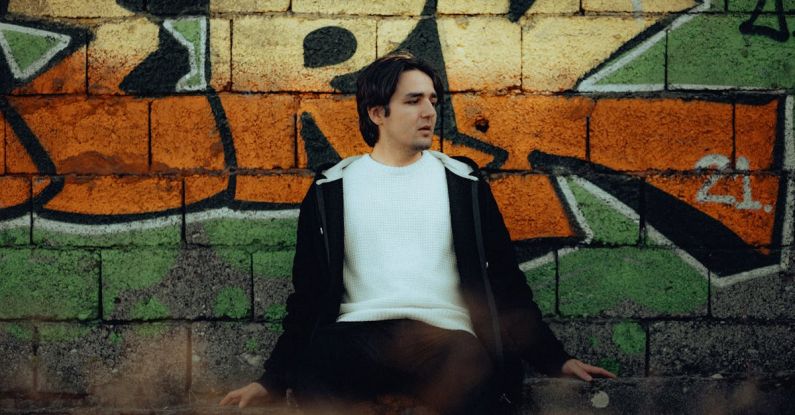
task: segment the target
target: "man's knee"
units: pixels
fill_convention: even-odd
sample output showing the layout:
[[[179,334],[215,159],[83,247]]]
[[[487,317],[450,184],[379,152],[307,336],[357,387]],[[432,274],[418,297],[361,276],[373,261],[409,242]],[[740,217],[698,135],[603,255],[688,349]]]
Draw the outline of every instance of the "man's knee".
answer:
[[[468,383],[474,385],[478,385],[488,381],[493,377],[495,368],[492,360],[487,351],[480,341],[470,334],[462,335],[462,340],[453,345],[450,355],[450,364],[455,368],[456,376],[464,383]]]

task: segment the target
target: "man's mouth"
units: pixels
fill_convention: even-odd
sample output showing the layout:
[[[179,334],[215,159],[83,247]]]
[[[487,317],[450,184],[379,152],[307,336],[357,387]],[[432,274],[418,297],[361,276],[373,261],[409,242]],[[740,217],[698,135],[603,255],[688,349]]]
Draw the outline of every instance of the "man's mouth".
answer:
[[[431,131],[432,129],[432,127],[430,126],[423,126],[425,127],[420,127],[419,130],[424,131]]]

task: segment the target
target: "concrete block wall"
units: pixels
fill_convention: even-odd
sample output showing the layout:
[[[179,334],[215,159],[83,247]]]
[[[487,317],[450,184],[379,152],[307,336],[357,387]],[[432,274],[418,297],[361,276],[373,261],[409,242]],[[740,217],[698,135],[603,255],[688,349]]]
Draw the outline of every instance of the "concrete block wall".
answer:
[[[357,71],[375,58],[403,48],[433,63],[446,84],[432,149],[467,156],[486,168],[528,281],[545,316],[572,354],[617,372],[621,379],[590,384],[529,374],[523,410],[529,413],[730,413],[791,411],[795,387],[793,231],[794,185],[795,1],[735,0],[411,0],[389,1],[289,0],[81,0],[0,1],[0,122],[0,412],[218,412],[213,403],[229,390],[255,379],[279,334],[290,284],[297,209],[317,164],[369,151],[358,133],[353,86]],[[265,411],[295,411],[277,404]]]

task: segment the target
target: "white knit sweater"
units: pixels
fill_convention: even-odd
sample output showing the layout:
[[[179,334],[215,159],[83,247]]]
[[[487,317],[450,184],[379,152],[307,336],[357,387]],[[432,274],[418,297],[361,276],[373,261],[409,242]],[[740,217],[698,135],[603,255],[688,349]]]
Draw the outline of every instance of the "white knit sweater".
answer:
[[[446,329],[473,332],[469,315],[460,295],[458,274],[453,246],[449,204],[444,167],[438,159],[425,152],[421,158],[410,165],[401,167],[386,166],[365,155],[350,164],[343,171],[345,254],[343,269],[345,292],[337,321],[372,321],[402,318],[413,319]]]

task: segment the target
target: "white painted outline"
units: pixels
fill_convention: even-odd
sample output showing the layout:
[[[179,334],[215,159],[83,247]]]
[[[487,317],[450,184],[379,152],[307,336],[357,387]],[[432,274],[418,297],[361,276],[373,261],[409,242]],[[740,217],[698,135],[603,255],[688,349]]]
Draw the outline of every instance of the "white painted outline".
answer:
[[[14,25],[0,22],[0,47],[11,70],[15,78],[20,81],[26,81],[47,65],[54,56],[68,46],[72,38],[68,35],[22,26]],[[20,68],[16,59],[11,52],[11,46],[1,31],[11,31],[36,36],[52,38],[56,39],[58,43],[32,63],[25,69]]]
[[[795,142],[793,142],[795,133],[795,126],[793,120],[793,114],[795,111],[795,106],[793,96],[787,96],[785,99],[785,105],[784,138],[785,157],[784,164],[784,170],[791,170],[795,169]]]
[[[694,13],[699,13],[711,9],[711,0],[704,0],[704,2],[689,10],[677,18],[673,20],[669,26],[665,27],[617,60],[583,80],[577,90],[583,92],[640,92],[659,91],[664,89],[664,84],[615,84],[595,85],[602,80],[611,75],[648,50],[658,42],[664,38],[667,31],[675,30],[695,17]],[[668,85],[672,88],[677,87],[683,87],[687,85]],[[715,89],[703,86],[695,89]],[[724,87],[718,87],[717,89],[728,89]]]
[[[188,50],[189,56],[190,71],[178,81],[175,88],[177,92],[192,91],[197,91],[206,89],[207,85],[205,70],[206,56],[204,55],[206,50],[206,40],[207,18],[202,16],[196,16],[192,17],[183,17],[176,19],[168,19],[164,21],[163,26],[182,45]],[[198,21],[200,26],[200,42],[201,64],[197,67],[196,63],[197,51],[193,44],[174,28],[173,23],[180,21]],[[202,80],[200,84],[193,86],[187,84],[189,79],[198,74]]]
[[[164,228],[170,226],[179,226],[181,223],[181,214],[177,214],[149,219],[139,220],[128,222],[105,224],[80,224],[60,221],[44,218],[34,213],[33,220],[34,235],[37,230],[53,231],[72,234],[79,236],[99,236],[108,235],[112,233],[122,233],[134,231],[143,231]]]
[[[554,254],[555,253],[551,252],[539,257],[519,264],[519,269],[524,272],[534,269],[552,262],[554,262]]]
[[[27,212],[22,215],[16,218],[3,221],[0,222],[0,230],[8,230],[17,228],[28,227],[30,224],[31,219],[30,214]]]
[[[95,236],[136,231],[143,231],[181,225],[182,217],[181,213],[167,216],[127,222],[108,224],[81,224],[65,222],[44,218],[34,213],[33,218],[34,233],[37,229],[73,234],[80,236]],[[226,207],[222,208],[186,214],[186,224],[198,223],[209,220],[216,219],[270,220],[277,219],[294,219],[298,217],[298,209],[267,210],[259,211],[237,211]],[[14,227],[8,223],[24,223],[23,227],[29,224],[30,219],[27,215],[10,221],[0,222],[0,229]]]
[[[299,209],[263,210],[233,210],[226,207],[221,208],[191,213],[186,214],[186,224],[188,224],[215,219],[230,219],[253,220],[293,219],[298,218]]]
[[[579,206],[565,178],[557,175],[556,180],[571,210],[574,215],[579,227],[583,230],[585,237],[583,243],[589,243],[592,241],[594,234],[587,221],[579,208]]]

